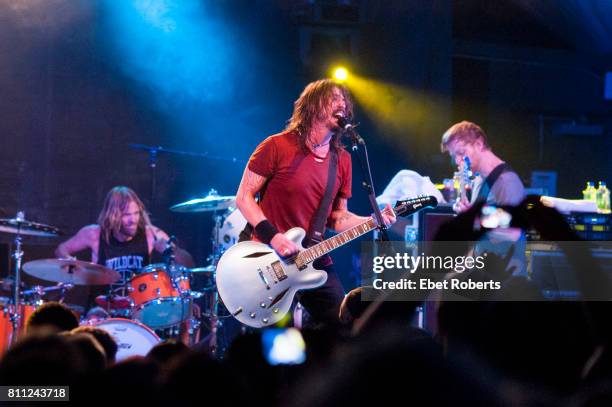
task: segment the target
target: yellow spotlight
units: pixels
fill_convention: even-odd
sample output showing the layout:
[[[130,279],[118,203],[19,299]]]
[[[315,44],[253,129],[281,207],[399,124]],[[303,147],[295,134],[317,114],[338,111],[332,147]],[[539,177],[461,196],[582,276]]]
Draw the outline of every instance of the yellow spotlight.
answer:
[[[346,68],[342,67],[338,67],[334,70],[333,77],[337,80],[342,82],[343,81],[345,81],[348,77],[348,72]]]

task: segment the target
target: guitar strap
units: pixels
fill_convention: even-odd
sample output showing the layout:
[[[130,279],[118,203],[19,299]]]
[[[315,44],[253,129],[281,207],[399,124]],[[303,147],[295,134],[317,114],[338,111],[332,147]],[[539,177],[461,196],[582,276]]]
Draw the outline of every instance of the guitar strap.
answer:
[[[330,160],[328,168],[327,186],[323,197],[318,208],[313,217],[307,236],[304,240],[304,245],[306,248],[322,241],[326,223],[328,210],[333,198],[332,196],[336,181],[337,159],[337,155],[334,149],[330,147]]]
[[[504,162],[495,167],[487,177],[484,181],[474,202],[481,200],[486,200],[489,193],[495,183],[498,179],[501,174],[508,171],[515,172],[510,165]]]

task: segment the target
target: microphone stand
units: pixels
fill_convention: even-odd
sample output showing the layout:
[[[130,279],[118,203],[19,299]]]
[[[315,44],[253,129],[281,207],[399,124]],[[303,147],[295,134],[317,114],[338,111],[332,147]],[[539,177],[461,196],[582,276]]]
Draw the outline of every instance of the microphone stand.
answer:
[[[343,130],[345,134],[350,138],[352,147],[351,150],[356,153],[359,161],[363,180],[362,185],[368,194],[369,201],[372,207],[375,218],[378,224],[379,236],[376,240],[383,241],[389,241],[387,231],[387,227],[383,220],[381,212],[376,201],[376,197],[372,177],[366,143],[362,137],[355,131],[354,126]],[[361,145],[363,154],[359,154],[360,148]]]
[[[200,158],[211,160],[223,161],[235,163],[245,163],[245,160],[234,157],[223,157],[209,154],[208,152],[202,153],[178,150],[159,146],[151,146],[140,144],[130,143],[129,147],[136,150],[143,150],[149,152],[149,164],[151,181],[150,190],[150,198],[149,207],[153,212],[155,209],[157,197],[157,166],[158,158],[160,153],[172,154],[182,156]]]
[[[148,149],[149,153],[149,165],[151,176],[150,196],[150,200],[149,204],[151,210],[155,210],[156,206],[157,188],[157,166],[158,152],[160,151],[160,147],[152,147]]]

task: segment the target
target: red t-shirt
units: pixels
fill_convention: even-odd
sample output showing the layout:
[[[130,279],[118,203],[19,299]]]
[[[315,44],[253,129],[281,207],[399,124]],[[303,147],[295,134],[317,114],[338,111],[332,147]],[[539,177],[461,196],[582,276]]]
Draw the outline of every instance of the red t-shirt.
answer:
[[[256,149],[249,160],[248,169],[268,179],[263,198],[259,204],[265,216],[280,232],[284,232],[293,227],[300,227],[308,231],[313,217],[318,208],[326,190],[331,151],[321,162],[316,161],[314,154],[301,150],[296,132],[285,132],[268,137]],[[327,219],[332,211],[333,203],[337,197],[350,198],[351,194],[351,181],[352,171],[350,154],[344,150],[340,150],[332,201],[327,211]]]

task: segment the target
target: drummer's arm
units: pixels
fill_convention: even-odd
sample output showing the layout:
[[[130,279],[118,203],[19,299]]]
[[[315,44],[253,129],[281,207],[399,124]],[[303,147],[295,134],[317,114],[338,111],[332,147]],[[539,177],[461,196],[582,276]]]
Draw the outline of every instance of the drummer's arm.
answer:
[[[155,226],[151,225],[148,229],[150,233],[149,234],[150,239],[149,240],[149,245],[150,249],[153,249],[160,253],[162,253],[166,250],[167,246],[167,242],[168,242],[170,238],[166,232]]]
[[[154,250],[158,251],[159,253],[163,253],[168,247],[168,242],[170,238],[167,233],[160,229],[154,226],[151,226],[150,229],[153,242],[152,246]],[[195,267],[195,263],[192,256],[185,250],[175,245],[174,253],[176,262],[181,265],[186,267],[191,268]]]
[[[68,258],[83,250],[89,249],[93,250],[94,242],[98,241],[100,231],[98,225],[88,225],[79,230],[75,235],[58,246],[55,251],[55,255],[59,258]]]

